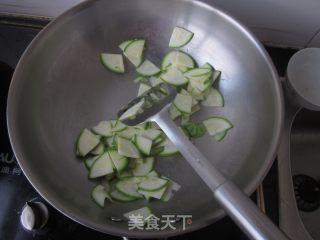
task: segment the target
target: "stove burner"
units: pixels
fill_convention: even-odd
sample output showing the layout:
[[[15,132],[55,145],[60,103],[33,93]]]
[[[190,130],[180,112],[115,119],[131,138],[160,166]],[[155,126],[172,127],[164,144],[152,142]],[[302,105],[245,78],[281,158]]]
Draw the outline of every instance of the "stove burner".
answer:
[[[295,194],[297,205],[299,210],[307,212],[310,212],[315,210],[319,208],[320,204],[320,185],[316,180],[311,177],[306,175],[301,174],[299,175],[295,175],[293,178],[293,182]]]

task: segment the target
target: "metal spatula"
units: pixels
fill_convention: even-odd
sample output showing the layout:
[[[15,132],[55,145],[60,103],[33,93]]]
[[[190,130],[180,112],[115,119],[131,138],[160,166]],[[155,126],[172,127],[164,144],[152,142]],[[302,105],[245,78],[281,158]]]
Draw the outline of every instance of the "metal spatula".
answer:
[[[256,206],[250,199],[229,180],[224,177],[188,139],[176,125],[169,116],[168,110],[177,93],[174,87],[167,84],[162,83],[151,89],[135,99],[125,106],[118,112],[118,116],[123,123],[132,126],[147,121],[155,121],[188,162],[212,191],[215,198],[228,214],[247,235],[252,239],[275,239],[279,240],[284,239],[288,239]],[[135,109],[134,115],[127,113],[136,106],[139,106],[139,109]]]

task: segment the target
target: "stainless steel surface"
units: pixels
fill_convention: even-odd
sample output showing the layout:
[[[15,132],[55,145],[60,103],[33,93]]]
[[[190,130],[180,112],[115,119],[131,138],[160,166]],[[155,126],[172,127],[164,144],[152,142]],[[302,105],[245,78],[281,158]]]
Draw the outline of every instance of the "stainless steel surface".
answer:
[[[132,82],[135,76],[133,66],[126,62],[127,74],[122,76],[110,73],[101,66],[98,56],[100,52],[120,52],[117,46],[122,40],[137,36],[145,38],[148,44],[145,56],[157,64],[168,50],[167,44],[174,26],[181,25],[194,32],[195,37],[185,50],[191,53],[200,65],[208,61],[223,73],[218,85],[225,98],[226,106],[220,109],[208,108],[201,110],[194,119],[199,121],[211,115],[222,115],[231,120],[235,126],[223,142],[217,143],[208,136],[195,141],[195,145],[224,175],[247,193],[252,193],[264,177],[273,162],[283,119],[283,105],[281,91],[274,68],[264,49],[244,27],[227,15],[202,3],[177,0],[167,0],[105,1],[85,1],[49,24],[33,42],[27,50],[18,65],[11,84],[8,101],[8,127],[11,141],[17,158],[25,174],[33,185],[52,205],[71,218],[91,228],[111,234],[135,237],[150,237],[154,238],[185,233],[205,226],[219,219],[224,215],[217,203],[213,202],[211,192],[181,156],[173,160],[159,160],[156,165],[160,172],[181,184],[182,188],[172,200],[165,204],[155,201],[149,203],[155,214],[193,214],[193,224],[182,232],[182,223],[176,224],[178,230],[149,231],[129,230],[126,222],[113,222],[108,219],[112,216],[121,216],[125,212],[145,205],[145,202],[107,205],[103,211],[93,203],[89,195],[94,183],[87,180],[87,173],[83,164],[75,158],[73,150],[75,140],[81,128],[93,126],[101,120],[115,117],[119,108],[136,96],[138,86]]]
[[[291,166],[290,147],[291,149],[290,141],[292,124],[297,114],[302,108],[298,102],[296,92],[292,91],[292,88],[288,88],[287,79],[282,79],[283,86],[285,99],[285,121],[283,133],[280,143],[277,157],[278,161],[278,165],[279,199],[279,225],[281,229],[285,232],[290,239],[294,240],[298,240],[303,239],[310,240],[312,239],[310,235],[307,231],[300,218],[298,209],[296,205],[294,193],[292,175]]]
[[[134,126],[141,123],[147,121],[152,118],[175,99],[177,92],[174,87],[170,85],[165,83],[161,83],[147,91],[143,94],[137,97],[132,100],[127,104],[121,108],[117,114],[117,117],[125,124],[130,126]],[[140,107],[141,113],[140,111],[133,117],[124,117],[127,110],[131,108],[142,101],[145,103]],[[152,94],[156,95],[158,98],[156,101],[153,99]],[[162,94],[161,95],[161,91],[165,91],[166,95]]]
[[[320,70],[319,66],[320,58],[320,48],[307,48],[300,51],[293,55],[288,64],[287,73],[287,77],[289,85],[294,91],[296,94],[296,99],[300,104],[306,108],[313,110],[320,110],[320,96],[319,92],[320,86]]]

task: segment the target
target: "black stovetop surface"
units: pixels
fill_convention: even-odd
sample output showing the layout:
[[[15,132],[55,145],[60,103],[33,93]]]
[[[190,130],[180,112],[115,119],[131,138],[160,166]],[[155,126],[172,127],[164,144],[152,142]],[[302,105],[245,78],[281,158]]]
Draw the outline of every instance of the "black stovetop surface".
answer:
[[[42,240],[52,240],[93,239],[97,240],[104,239],[121,239],[121,238],[103,234],[87,228],[67,218],[48,204],[38,194],[27,180],[16,161],[11,148],[7,133],[6,120],[6,102],[7,94],[11,78],[15,67],[22,53],[29,43],[40,30],[41,27],[18,27],[0,23],[0,130],[0,225],[0,240],[27,240],[31,239]],[[49,209],[50,215],[49,221],[47,225],[43,230],[36,232],[29,232],[23,229],[20,222],[20,214],[25,202],[36,199],[44,202]],[[227,217],[203,229],[187,234],[169,239],[184,240],[198,238],[208,238],[209,236],[227,240],[240,239],[247,239],[229,218]],[[278,223],[277,192],[277,171],[275,163],[263,183],[265,192],[266,208],[267,213],[274,222]],[[284,71],[290,56],[296,51],[288,49],[268,48],[267,49],[275,63],[280,75],[284,75]],[[255,200],[255,194],[251,197]]]

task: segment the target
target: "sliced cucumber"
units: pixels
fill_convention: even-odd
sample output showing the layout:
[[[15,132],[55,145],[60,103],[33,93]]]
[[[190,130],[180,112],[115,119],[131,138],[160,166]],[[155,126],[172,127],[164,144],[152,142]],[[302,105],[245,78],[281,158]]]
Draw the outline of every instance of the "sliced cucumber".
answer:
[[[138,209],[128,212],[123,215],[125,217],[132,222],[133,221],[133,224],[140,224],[141,219],[144,222],[146,222],[148,218],[152,215],[152,212],[149,207],[143,207],[139,209]],[[138,219],[134,216],[140,216],[142,217]],[[135,221],[139,221],[140,222],[134,222]],[[133,216],[135,217],[132,217]]]
[[[204,68],[212,70],[212,71],[215,70],[211,64],[209,63],[205,63],[205,64],[200,67],[203,68]]]
[[[106,151],[105,153],[98,157],[94,163],[92,165],[89,172],[89,178],[95,178],[107,175],[108,174],[113,173],[113,164],[111,159],[108,153]]]
[[[142,154],[143,153],[145,155],[149,155],[151,150],[152,144],[152,140],[149,139],[141,136],[137,136],[137,134],[134,139],[135,144]]]
[[[99,156],[91,156],[93,157],[89,157],[84,160],[84,163],[87,169],[89,170],[93,164],[94,162]]]
[[[193,58],[188,54],[184,52],[180,51],[174,51],[170,52],[164,57],[162,62],[161,65],[161,69],[163,70],[168,68],[169,67],[173,67],[177,68],[182,71],[182,72],[187,70],[190,68],[194,68],[195,66],[195,62]]]
[[[95,155],[100,155],[104,153],[105,147],[103,143],[101,142],[89,153]]]
[[[100,56],[101,61],[104,66],[109,70],[116,73],[124,73],[125,69],[124,68],[123,58],[121,54],[102,53],[101,53]]]
[[[182,127],[187,131],[189,136],[193,138],[197,138],[201,137],[205,134],[206,130],[205,126],[201,123],[197,123],[189,122]]]
[[[121,202],[131,202],[136,200],[138,199],[134,197],[130,197],[122,193],[116,189],[114,189],[114,190],[110,192],[110,196],[111,196],[113,200]]]
[[[170,179],[168,179],[169,181],[168,185],[164,194],[162,195],[161,200],[165,202],[169,201],[174,195],[181,187],[181,186],[172,180]]]
[[[190,95],[186,95],[178,93],[176,96],[176,97],[173,102],[174,106],[181,112],[186,113],[191,113],[192,103],[192,97]]]
[[[122,120],[130,118],[134,118],[138,113],[141,109],[144,104],[145,104],[145,100],[143,98],[142,100],[135,104],[121,115],[120,120]]]
[[[176,154],[179,152],[172,142],[167,138],[158,146],[160,146],[164,147],[164,150],[158,155],[161,156],[166,157],[175,155]]]
[[[118,139],[118,153],[121,155],[132,158],[138,158],[140,157],[140,153],[136,146],[130,141],[124,138],[120,137]]]
[[[117,174],[117,177],[120,179],[128,177],[132,177],[133,176],[131,170],[128,169],[122,172]]]
[[[120,132],[126,129],[128,127],[119,120],[111,120],[112,129],[110,130],[114,133],[115,132]]]
[[[224,105],[224,99],[222,95],[217,89],[213,88],[211,88],[210,91],[205,100],[204,100],[200,103],[204,106],[219,107],[223,107]]]
[[[200,90],[198,91],[203,92],[208,89],[209,89],[212,84],[212,81],[210,81],[212,75],[211,74],[207,74],[202,76],[192,77],[188,78],[191,86],[195,89]]]
[[[154,170],[153,170],[146,175],[149,177],[160,177],[160,174]]]
[[[139,134],[140,136],[150,139],[150,140],[154,140],[159,137],[162,133],[162,131],[157,129],[151,128],[150,128],[146,130],[141,130]]]
[[[181,71],[174,67],[171,68],[159,77],[163,80],[163,81],[176,86],[184,85],[184,84],[188,83],[188,79],[184,77],[183,73]]]
[[[124,51],[124,54],[133,65],[137,67],[142,63],[143,59],[143,54],[145,42],[145,40],[141,39],[137,39],[135,40],[134,40],[127,45]]]
[[[122,156],[115,150],[108,150],[109,155],[118,173],[119,173],[123,172],[126,168],[128,164],[128,159],[126,157]]]
[[[233,127],[232,123],[226,119],[221,117],[212,117],[208,119],[203,121],[203,123],[206,128],[209,135],[213,136],[217,134],[227,130]]]
[[[166,192],[167,187],[165,184],[165,186],[158,190],[154,191],[147,191],[140,189],[137,191],[141,194],[148,200],[151,198],[160,199],[161,199],[165,192]]]
[[[215,140],[219,142],[222,141],[227,134],[228,130],[225,130],[225,131],[218,133],[213,136],[215,139]]]
[[[103,208],[104,206],[105,199],[107,198],[111,201],[112,201],[111,196],[108,194],[103,185],[98,185],[92,190],[91,195],[93,199],[97,204],[98,205]]]
[[[127,46],[133,41],[131,38],[130,40],[126,40],[121,43],[120,43],[118,47],[123,51],[124,51]]]
[[[138,77],[135,79],[134,78],[134,83],[148,83],[149,81],[147,78],[140,76]]]
[[[204,76],[204,75],[207,76],[212,74],[212,70],[208,68],[195,68],[188,70],[189,71],[184,72],[184,76],[188,78],[190,78]]]
[[[141,83],[139,87],[138,94],[137,96],[140,96],[144,93],[151,89],[152,88],[148,85],[144,83]]]
[[[153,76],[149,78],[149,81],[152,87],[156,86],[164,82],[158,77],[155,77]]]
[[[112,148],[113,146],[114,148],[113,141],[113,137],[108,137],[104,139],[104,144],[107,145],[107,146]]]
[[[145,60],[136,70],[140,75],[147,77],[153,76],[159,73],[160,71],[160,69],[154,64],[150,61],[149,60]]]
[[[86,156],[89,152],[93,150],[100,142],[100,141],[99,137],[94,134],[89,130],[87,129],[83,129],[80,134],[77,141],[76,146],[77,154],[82,157]]]
[[[157,177],[146,177],[142,182],[138,184],[139,190],[150,191],[154,191],[158,190],[162,188],[168,184],[168,180]]]
[[[169,113],[172,120],[174,120],[178,117],[181,116],[181,112],[172,104],[169,109]]]
[[[137,198],[135,199],[143,198],[143,195],[138,192],[138,186],[135,182],[128,180],[125,178],[121,180],[116,184],[116,189],[123,194],[129,196],[127,197]]]
[[[109,137],[113,135],[112,134],[111,129],[112,129],[111,122],[109,121],[101,121],[98,125],[92,128],[92,132],[94,132],[94,133],[105,137]]]
[[[143,161],[136,161],[135,167],[132,170],[133,177],[134,176],[145,176],[152,171],[154,167],[155,161],[153,157],[148,157],[144,159],[141,160]],[[132,161],[134,161],[133,159]]]
[[[221,71],[215,70],[214,72],[213,70],[212,79],[212,83],[213,83],[220,78],[221,74]]]
[[[157,156],[161,153],[163,152],[164,148],[164,147],[159,146],[155,146],[154,148],[153,146],[150,152],[150,156]]]
[[[130,126],[129,125],[126,129],[118,133],[117,132],[118,137],[122,137],[125,138],[129,140],[133,138],[135,134],[137,134],[139,131],[135,128]]]
[[[193,33],[181,27],[175,27],[171,36],[169,43],[169,47],[175,48],[179,48],[184,46],[190,42],[194,35]]]

